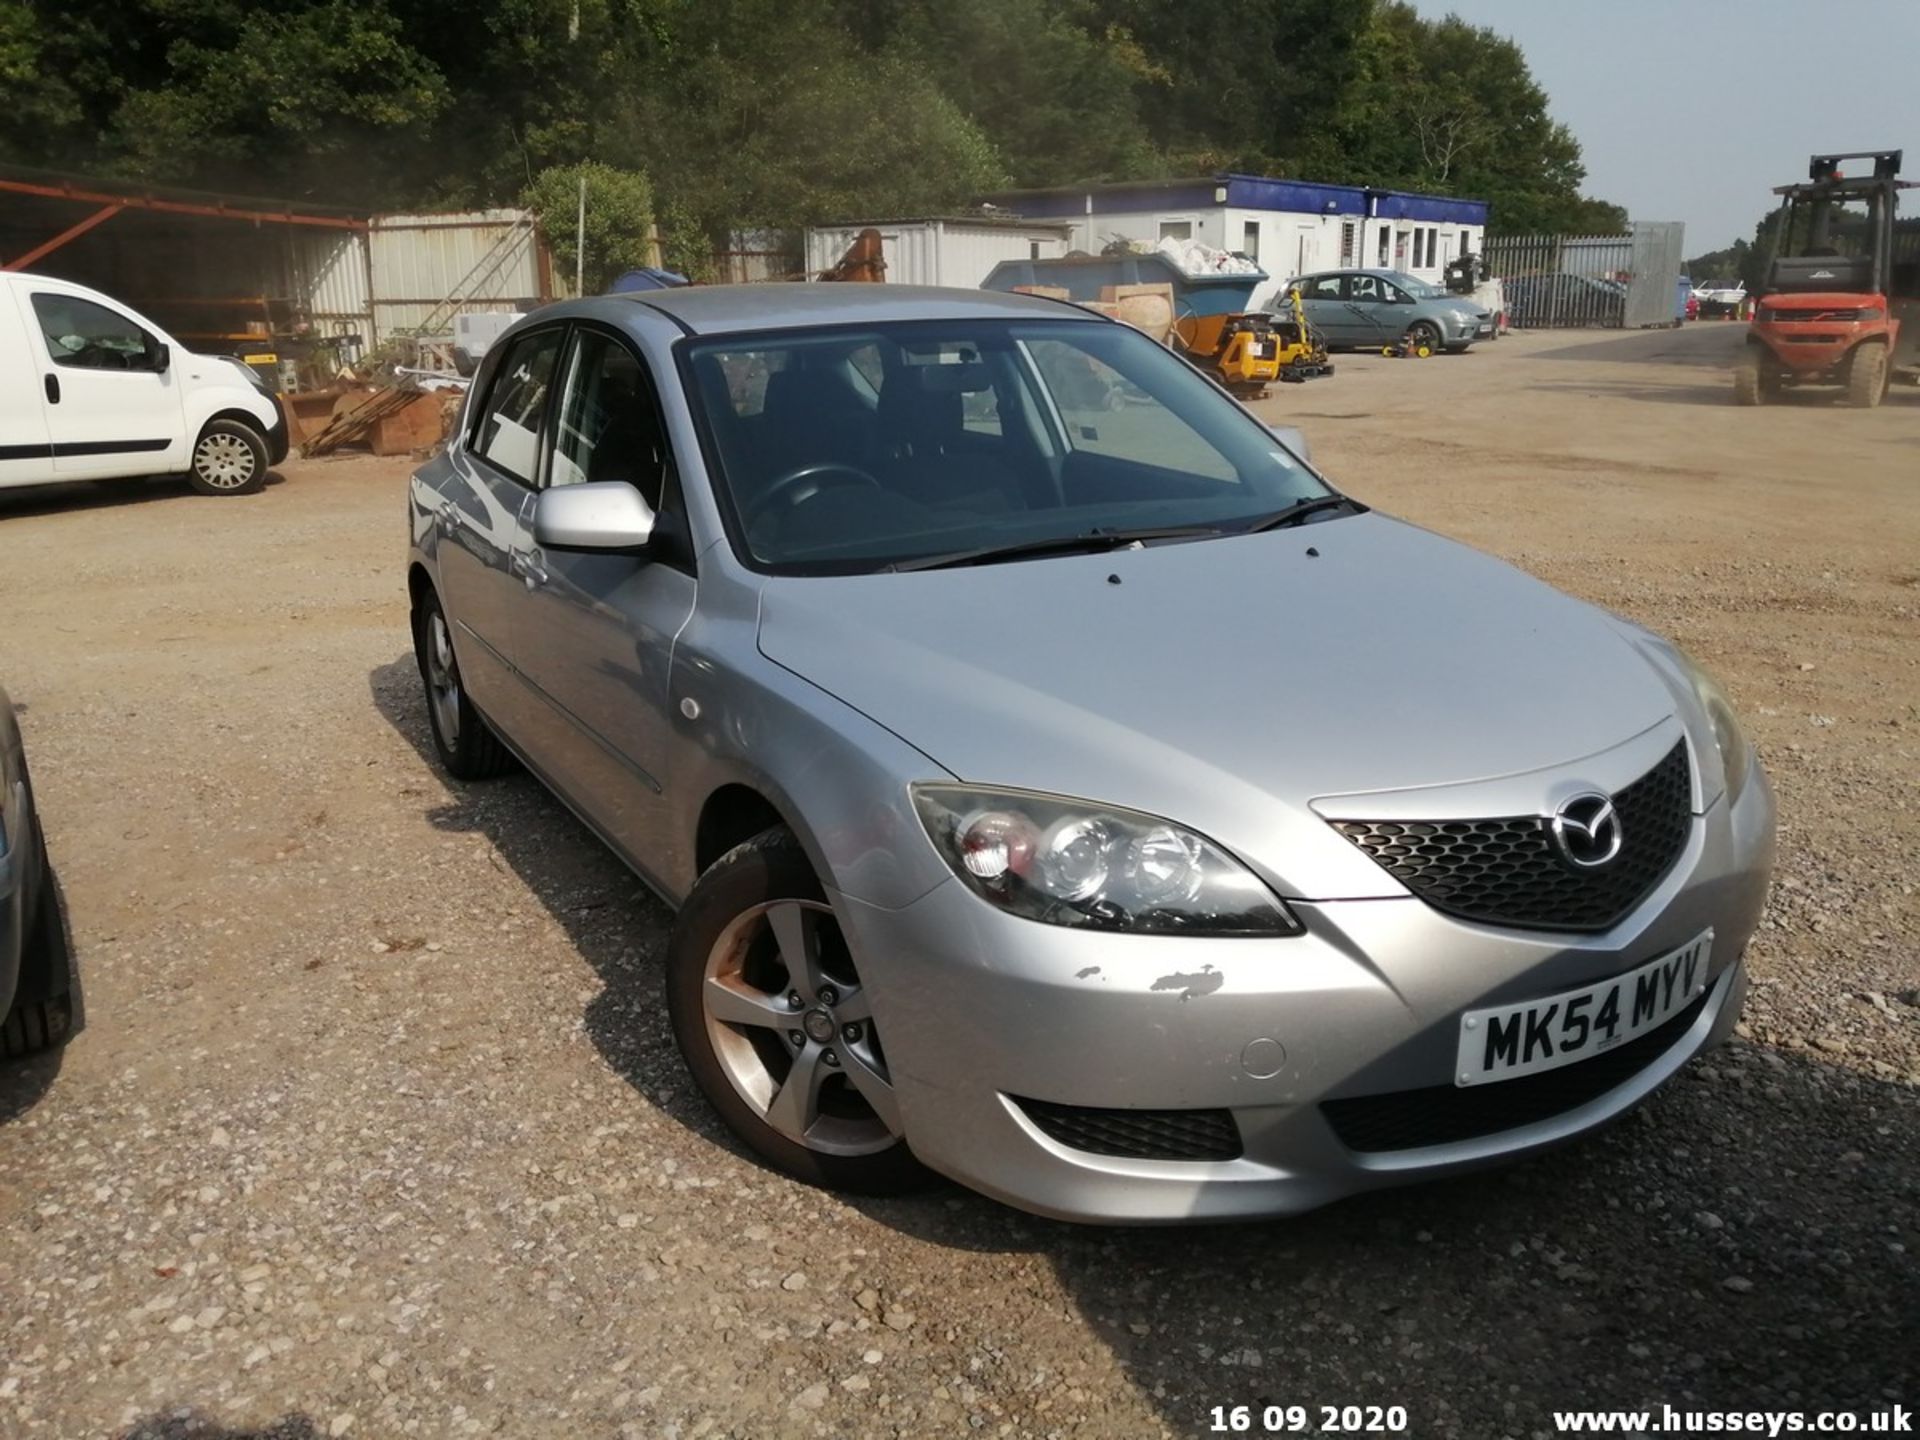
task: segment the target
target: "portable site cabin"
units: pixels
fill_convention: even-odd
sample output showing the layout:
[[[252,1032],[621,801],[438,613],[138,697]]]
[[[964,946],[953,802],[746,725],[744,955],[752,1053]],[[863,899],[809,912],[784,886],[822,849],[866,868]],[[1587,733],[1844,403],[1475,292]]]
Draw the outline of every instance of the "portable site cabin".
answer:
[[[1155,245],[1165,239],[1196,240],[1217,249],[1243,254],[1277,277],[1285,278],[1329,269],[1364,266],[1399,269],[1439,284],[1450,261],[1482,250],[1490,207],[1484,201],[1230,173],[1210,177],[1078,186],[1000,193],[990,198],[1034,221],[1052,220],[1071,226],[1070,248],[1097,255],[1115,238]]]

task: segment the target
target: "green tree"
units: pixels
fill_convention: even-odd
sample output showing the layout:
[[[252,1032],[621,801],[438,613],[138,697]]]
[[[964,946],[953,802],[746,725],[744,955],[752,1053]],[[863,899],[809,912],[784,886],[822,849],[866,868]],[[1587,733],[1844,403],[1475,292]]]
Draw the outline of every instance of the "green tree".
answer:
[[[543,169],[523,193],[520,201],[539,218],[556,264],[570,283],[582,258],[580,243],[582,194],[584,185],[584,294],[604,293],[621,272],[648,264],[650,232],[654,222],[652,190],[645,175],[595,162]]]
[[[1134,177],[1154,172],[1158,163],[1138,114],[1136,55],[1121,32],[1090,33],[1056,0],[970,0],[964,4],[909,0],[885,5],[856,0],[854,34],[872,50],[900,64],[937,75],[938,89],[992,145],[1012,183],[1031,187]]]
[[[658,50],[641,80],[602,100],[610,112],[599,128],[595,153],[614,163],[644,165],[674,212],[676,248],[693,232],[719,250],[737,229],[798,226],[831,218],[884,217],[952,208],[1007,182],[1009,176],[991,142],[944,92],[928,69],[898,55],[866,55],[829,11],[769,0],[686,0],[663,12]]]
[[[697,269],[734,230],[954,208],[996,188],[1240,169],[1488,198],[1503,229],[1617,229],[1619,210],[1583,196],[1580,151],[1511,42],[1452,17],[1429,22],[1399,0],[868,0],[470,0],[453,11],[423,0],[0,0],[0,160],[385,208],[509,202],[546,171],[592,162],[647,175],[669,253]]]

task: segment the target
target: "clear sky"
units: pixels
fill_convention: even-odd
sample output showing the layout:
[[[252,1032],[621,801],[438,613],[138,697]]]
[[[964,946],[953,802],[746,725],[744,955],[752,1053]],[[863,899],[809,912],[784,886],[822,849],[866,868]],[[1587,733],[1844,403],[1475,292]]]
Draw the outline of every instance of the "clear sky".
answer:
[[[1432,19],[1451,13],[1516,40],[1550,101],[1550,110],[1579,140],[1588,173],[1586,193],[1623,205],[1634,219],[1685,221],[1687,255],[1701,254],[1747,236],[1771,202],[1770,187],[1803,179],[1812,153],[1887,148],[1906,150],[1905,177],[1920,181],[1920,0],[1412,0],[1417,11]]]

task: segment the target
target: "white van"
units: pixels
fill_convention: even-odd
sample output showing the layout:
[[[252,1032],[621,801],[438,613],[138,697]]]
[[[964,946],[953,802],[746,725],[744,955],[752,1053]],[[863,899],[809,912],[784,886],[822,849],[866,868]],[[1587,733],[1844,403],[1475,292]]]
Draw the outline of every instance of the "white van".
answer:
[[[252,370],[233,357],[194,355],[134,310],[88,287],[25,273],[0,272],[0,488],[118,477],[185,474],[200,493],[231,496],[259,490],[270,467],[284,459],[289,446],[286,417]]]

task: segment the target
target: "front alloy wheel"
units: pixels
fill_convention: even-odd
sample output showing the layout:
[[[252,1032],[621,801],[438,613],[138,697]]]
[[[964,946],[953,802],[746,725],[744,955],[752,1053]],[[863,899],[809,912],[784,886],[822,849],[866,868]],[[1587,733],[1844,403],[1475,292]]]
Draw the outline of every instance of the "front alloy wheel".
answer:
[[[898,1111],[867,995],[857,982],[828,904],[807,900],[779,900],[745,911],[725,929],[710,952],[702,994],[707,1038],[730,1084],[761,1120],[791,1141],[828,1155],[864,1155],[890,1148],[899,1135]]]
[[[438,595],[428,588],[413,615],[413,625],[416,659],[424,686],[431,733],[438,756],[448,773],[458,780],[484,780],[506,773],[513,766],[513,758],[471,703],[463,688],[451,627]]]
[[[927,1178],[903,1141],[900,1113],[870,997],[811,865],[790,832],[780,827],[735,848],[703,874],[675,922],[667,973],[669,1010],[679,1047],[704,1095],[737,1136],[775,1167],[816,1185],[865,1193],[891,1193],[916,1187]]]

